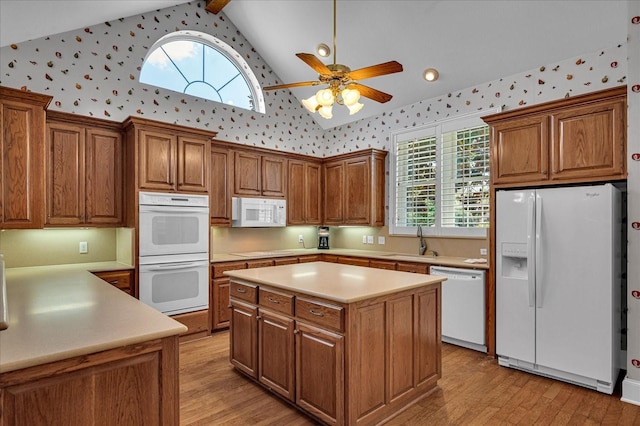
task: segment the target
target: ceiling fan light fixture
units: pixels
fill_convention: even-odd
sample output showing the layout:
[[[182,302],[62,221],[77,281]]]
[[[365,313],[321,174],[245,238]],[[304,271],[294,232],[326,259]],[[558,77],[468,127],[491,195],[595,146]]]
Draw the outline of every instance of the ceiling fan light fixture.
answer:
[[[332,106],[335,100],[334,96],[331,90],[329,89],[321,89],[323,90],[319,90],[316,94],[316,99],[317,103],[323,107],[328,107]]]
[[[426,81],[431,82],[435,81],[439,78],[439,74],[437,70],[434,68],[428,68],[423,72],[423,77]]]
[[[303,99],[302,102],[303,106],[310,112],[313,113],[317,111],[317,110],[320,106],[316,98],[316,97],[315,93],[314,95],[306,99]]]
[[[316,51],[320,57],[329,57],[331,53],[331,49],[328,45],[324,43],[321,43],[317,46]]]
[[[346,88],[342,90],[341,95],[342,98],[345,106],[349,107],[357,103],[360,97],[360,92],[356,89],[350,89]]]
[[[356,103],[351,105],[347,105],[347,107],[349,110],[350,111],[349,114],[352,115],[356,114],[357,112],[361,110],[364,105],[364,104],[357,102]]]
[[[318,111],[319,115],[324,118],[327,119],[331,119],[332,117],[332,105],[327,105],[329,106],[321,106]]]

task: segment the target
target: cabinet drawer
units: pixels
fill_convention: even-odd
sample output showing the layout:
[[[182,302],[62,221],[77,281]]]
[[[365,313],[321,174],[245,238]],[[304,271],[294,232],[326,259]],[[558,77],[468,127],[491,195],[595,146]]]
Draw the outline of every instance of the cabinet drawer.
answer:
[[[369,266],[373,268],[392,270],[396,270],[396,262],[372,259]]]
[[[122,290],[131,294],[132,275],[132,271],[125,270],[127,271],[117,271],[97,272],[93,274],[105,281]]]
[[[237,282],[232,280],[230,284],[230,297],[243,300],[252,303],[257,303],[258,288],[254,285],[246,283]]]
[[[288,315],[293,315],[294,301],[294,295],[259,288],[259,305],[266,308]]]
[[[367,258],[349,257],[340,256],[338,259],[338,263],[343,264],[358,266],[369,267],[369,259]]]
[[[285,265],[294,264],[298,263],[298,258],[296,257],[284,257],[282,258],[278,258],[274,259],[274,266]]]
[[[320,255],[309,255],[307,256],[303,256],[299,257],[299,263],[304,263],[321,261],[322,260],[322,256]]]
[[[247,268],[249,269],[256,268],[273,266],[275,264],[274,263],[273,259],[265,260],[261,260],[247,261]]]
[[[417,263],[407,263],[397,262],[397,270],[407,272],[424,274],[428,274],[429,269],[429,265],[425,264]]]
[[[298,297],[295,300],[295,313],[297,318],[303,319],[321,326],[330,328],[339,331],[343,331],[344,325],[344,309],[341,307]]]
[[[247,269],[247,263],[243,261],[241,262],[232,262],[217,264],[213,264],[213,278],[222,278],[226,277],[223,272],[234,270]]]

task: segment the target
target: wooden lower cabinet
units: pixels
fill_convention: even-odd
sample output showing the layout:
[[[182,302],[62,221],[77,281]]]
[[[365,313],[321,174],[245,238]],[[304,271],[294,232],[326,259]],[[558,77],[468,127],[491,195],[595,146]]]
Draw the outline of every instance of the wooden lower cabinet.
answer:
[[[209,309],[197,311],[172,316],[173,319],[181,323],[187,327],[187,331],[180,335],[180,341],[182,342],[196,339],[209,336],[210,332],[209,323]]]
[[[132,268],[132,270],[126,270],[106,271],[94,272],[94,276],[95,275],[105,281],[128,294],[135,296],[135,277],[135,272]]]
[[[159,339],[19,370],[3,373],[0,377],[0,426],[95,425],[179,425],[178,350],[177,336]]]
[[[236,281],[231,279],[231,305],[230,362],[241,372],[324,423],[332,425],[361,425],[378,424],[435,390],[441,374],[440,283],[348,304],[344,304],[288,291]]]

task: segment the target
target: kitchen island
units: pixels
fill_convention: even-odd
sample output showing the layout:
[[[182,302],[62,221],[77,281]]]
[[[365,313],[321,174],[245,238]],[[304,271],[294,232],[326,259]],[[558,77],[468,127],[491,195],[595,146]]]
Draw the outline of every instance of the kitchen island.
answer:
[[[230,332],[230,361],[236,369],[326,424],[366,425],[377,424],[390,418],[434,391],[441,374],[441,340],[440,323],[441,277],[322,262],[314,262],[225,272],[231,277],[230,298],[231,311]]]
[[[183,325],[158,312],[88,272],[101,269],[101,265],[82,264],[6,269],[8,329],[0,331],[0,425],[39,425],[62,424],[86,425],[99,424],[136,424],[177,425],[179,420],[178,385],[178,335],[187,329]],[[104,269],[113,270],[117,265],[102,265]]]

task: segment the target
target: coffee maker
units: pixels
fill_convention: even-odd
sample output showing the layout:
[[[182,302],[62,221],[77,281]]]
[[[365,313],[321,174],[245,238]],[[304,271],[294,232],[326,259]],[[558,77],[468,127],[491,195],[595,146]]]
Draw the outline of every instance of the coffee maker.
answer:
[[[319,227],[318,228],[318,249],[329,249],[329,227],[321,226]]]

